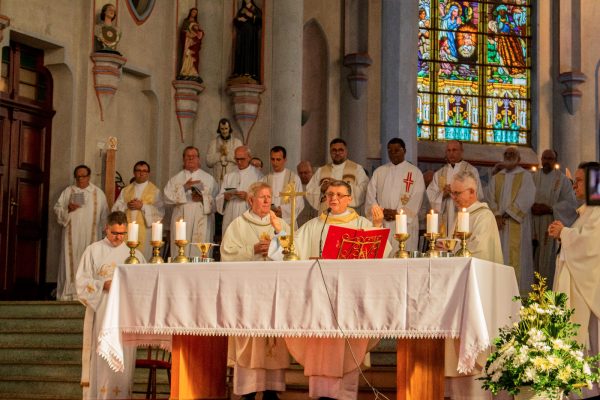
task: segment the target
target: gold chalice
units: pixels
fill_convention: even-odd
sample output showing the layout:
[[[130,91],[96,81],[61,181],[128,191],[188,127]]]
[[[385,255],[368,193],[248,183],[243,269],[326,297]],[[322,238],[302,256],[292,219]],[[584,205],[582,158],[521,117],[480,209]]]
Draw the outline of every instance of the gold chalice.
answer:
[[[441,251],[452,252],[453,252],[458,242],[458,239],[452,238],[440,238],[436,240],[436,242],[440,248],[444,249]]]
[[[214,259],[208,257],[208,254],[211,248],[215,246],[218,246],[218,244],[207,242],[202,242],[198,243],[194,243],[200,251],[201,253],[201,262],[210,262],[214,261]]]

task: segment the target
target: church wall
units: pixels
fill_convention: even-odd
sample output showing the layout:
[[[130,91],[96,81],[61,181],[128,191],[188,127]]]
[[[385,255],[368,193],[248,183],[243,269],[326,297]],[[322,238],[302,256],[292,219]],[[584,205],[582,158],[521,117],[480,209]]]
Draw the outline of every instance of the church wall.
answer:
[[[380,130],[381,126],[380,122],[381,83],[381,1],[377,0],[371,0],[369,3],[369,12],[368,25],[369,29],[368,38],[368,52],[373,62],[367,71],[368,77],[368,89],[367,93],[368,99],[367,130],[368,138],[368,157],[373,160],[371,166],[379,165],[379,158],[381,157]],[[368,170],[370,166],[364,165]]]

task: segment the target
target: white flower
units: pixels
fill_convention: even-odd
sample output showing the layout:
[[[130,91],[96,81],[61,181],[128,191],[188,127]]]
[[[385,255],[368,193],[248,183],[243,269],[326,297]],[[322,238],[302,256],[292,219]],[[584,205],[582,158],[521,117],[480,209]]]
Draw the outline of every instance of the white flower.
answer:
[[[524,374],[527,382],[533,382],[537,376],[537,373],[535,369],[531,367],[529,367],[525,369]]]
[[[498,382],[500,379],[502,375],[502,373],[501,371],[497,371],[492,375],[491,380],[493,382]]]
[[[562,359],[559,357],[552,355],[550,356],[549,356],[547,360],[553,370],[559,367],[562,363]]]
[[[591,370],[589,364],[586,362],[584,362],[583,365],[583,370],[584,374],[589,375],[591,374]]]

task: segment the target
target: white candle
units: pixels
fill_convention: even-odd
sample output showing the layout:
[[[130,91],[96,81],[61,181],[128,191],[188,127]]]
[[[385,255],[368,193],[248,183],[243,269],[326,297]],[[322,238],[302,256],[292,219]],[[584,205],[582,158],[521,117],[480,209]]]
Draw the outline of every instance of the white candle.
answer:
[[[156,222],[152,222],[152,241],[162,241],[162,233],[163,227],[162,223],[160,221]]]
[[[180,221],[176,221],[176,240],[186,240],[186,222],[182,220],[178,220]]]
[[[395,215],[396,223],[396,234],[404,234],[408,233],[407,230],[407,215],[402,211],[404,210],[400,210],[400,213]]]
[[[466,212],[466,208],[462,208],[462,209],[463,210],[458,212],[457,223],[457,231],[460,232],[469,232],[469,219],[470,217],[468,212]]]
[[[438,233],[438,214],[433,211],[435,210],[431,210],[429,214],[427,214],[427,228],[426,232],[429,233]]]
[[[139,227],[137,223],[133,222],[128,224],[128,238],[127,240],[131,242],[136,242],[138,241],[138,237]]]

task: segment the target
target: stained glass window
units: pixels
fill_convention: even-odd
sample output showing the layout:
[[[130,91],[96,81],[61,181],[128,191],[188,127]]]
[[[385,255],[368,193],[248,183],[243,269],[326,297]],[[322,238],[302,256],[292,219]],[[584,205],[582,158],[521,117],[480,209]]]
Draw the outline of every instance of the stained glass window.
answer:
[[[531,65],[530,49],[531,45],[531,0],[498,0],[476,1],[434,0],[419,0],[418,28],[418,58],[417,137],[421,140],[460,140],[465,142],[484,143],[529,144],[531,99],[530,95]]]

